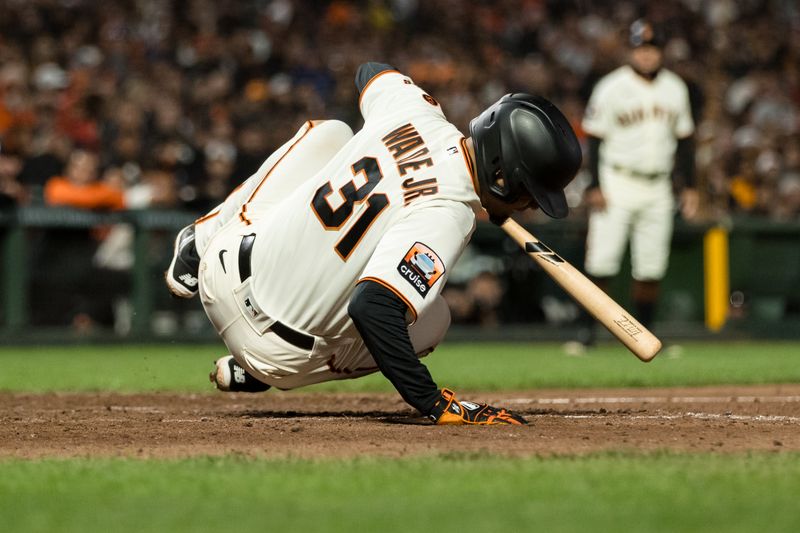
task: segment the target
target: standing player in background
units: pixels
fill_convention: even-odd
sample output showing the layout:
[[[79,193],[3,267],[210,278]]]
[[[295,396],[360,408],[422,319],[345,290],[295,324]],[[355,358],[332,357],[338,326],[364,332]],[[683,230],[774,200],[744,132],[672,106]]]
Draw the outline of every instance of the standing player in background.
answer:
[[[585,201],[590,210],[586,250],[585,271],[602,288],[607,291],[610,279],[619,273],[623,255],[630,239],[633,284],[632,299],[637,319],[647,327],[651,326],[662,280],[667,270],[672,235],[675,200],[673,182],[682,186],[680,205],[683,216],[688,219],[695,216],[698,208],[698,195],[694,187],[694,169],[693,122],[687,85],[676,74],[662,67],[662,39],[648,22],[639,19],[630,26],[630,64],[618,68],[601,79],[593,90],[582,124],[588,138],[588,161],[592,181],[585,193]],[[590,317],[584,315],[578,343],[568,343],[568,351],[582,351],[594,343],[594,329]]]
[[[580,147],[565,117],[547,99],[521,94],[507,95],[471,122],[467,139],[446,119],[438,102],[389,65],[370,63],[360,66],[355,79],[365,126],[355,134],[340,121],[308,122],[217,208],[178,234],[173,262],[165,275],[168,287],[177,296],[190,297],[199,292],[204,308],[232,355],[218,359],[211,378],[221,390],[290,389],[334,379],[353,378],[380,371],[409,404],[438,424],[523,424],[526,420],[504,409],[471,402],[459,402],[452,391],[439,388],[420,359],[440,343],[450,323],[450,313],[440,293],[449,273],[474,231],[476,214],[485,208],[495,222],[501,223],[514,211],[538,206],[551,217],[566,217],[567,207],[563,190],[581,165]]]

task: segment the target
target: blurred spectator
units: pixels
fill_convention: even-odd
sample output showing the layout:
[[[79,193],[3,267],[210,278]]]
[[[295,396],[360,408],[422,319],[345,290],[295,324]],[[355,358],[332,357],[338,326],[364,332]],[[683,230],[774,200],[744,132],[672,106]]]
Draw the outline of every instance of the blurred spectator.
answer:
[[[265,154],[268,153],[267,140],[262,125],[251,122],[242,125],[238,133],[237,140],[238,149],[236,154],[235,167],[233,173],[234,181],[242,181],[254,173],[261,165],[265,158]]]
[[[33,271],[31,276],[32,290],[32,318],[36,325],[71,325],[80,332],[86,332],[95,325],[112,326],[114,322],[114,305],[129,293],[130,283],[127,273],[95,265],[94,258],[98,249],[108,236],[111,228],[105,226],[86,229],[80,228],[66,228],[50,229],[42,233],[34,249]],[[99,158],[96,153],[84,150],[75,150],[70,157],[63,176],[55,176],[47,180],[44,190],[44,200],[47,205],[90,210],[117,210],[125,208],[125,195],[122,189],[99,179]]]
[[[703,2],[684,0],[603,3],[527,0],[417,2],[406,0],[266,0],[259,2],[232,0],[223,5],[205,0],[126,0],[102,5],[87,1],[32,0],[0,4],[0,143],[13,127],[27,129],[30,146],[22,150],[21,184],[35,191],[64,164],[70,144],[99,151],[101,165],[120,168],[128,186],[139,183],[147,169],[159,167],[175,174],[181,205],[198,212],[224,196],[253,170],[307,116],[344,119],[357,129],[359,120],[352,85],[353,69],[364,60],[379,59],[396,65],[438,96],[450,119],[464,131],[474,114],[506,91],[542,92],[565,110],[577,126],[593,82],[621,60],[625,41],[617,30],[643,15],[671,29],[664,62],[688,81],[700,134],[708,135],[698,154],[698,169],[708,217],[724,213],[741,170],[727,165],[747,146],[766,157],[774,175],[763,180],[764,193],[777,199],[765,208],[745,211],[782,219],[797,216],[783,199],[795,190],[785,149],[800,133],[800,15],[794,2],[755,0],[744,2]]]
[[[13,146],[5,145],[0,144],[0,210],[8,210],[13,208],[27,200],[27,195],[25,189],[18,181],[18,177],[22,169],[23,159],[17,148]]]
[[[47,181],[44,190],[44,199],[46,204],[54,206],[67,206],[81,209],[116,210],[123,209],[125,205],[124,193],[122,189],[104,182],[97,180],[99,160],[97,154],[83,150],[76,150],[71,154],[64,176],[55,176]]]
[[[58,134],[54,131],[50,130],[35,136],[32,143],[28,147],[27,155],[19,175],[19,181],[31,194],[32,202],[38,204],[43,202],[43,190],[45,182],[51,177],[62,174],[66,162],[72,149],[72,145],[66,137]]]

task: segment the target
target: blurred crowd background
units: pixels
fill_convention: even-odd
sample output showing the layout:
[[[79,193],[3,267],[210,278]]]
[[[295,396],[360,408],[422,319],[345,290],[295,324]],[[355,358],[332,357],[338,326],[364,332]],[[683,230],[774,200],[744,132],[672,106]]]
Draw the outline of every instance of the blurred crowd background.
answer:
[[[560,105],[581,137],[580,121],[592,87],[598,78],[626,61],[628,24],[643,15],[665,30],[665,64],[689,83],[696,124],[698,180],[706,218],[749,215],[784,221],[800,219],[800,5],[794,0],[670,0],[605,2],[582,0],[226,0],[3,0],[0,4],[0,210],[20,205],[55,205],[104,210],[151,208],[183,209],[201,214],[218,203],[308,118],[338,118],[357,128],[361,127],[353,78],[358,64],[371,60],[392,63],[440,101],[448,118],[464,132],[470,119],[507,91],[540,93]],[[580,217],[582,189],[589,180],[582,174],[569,191],[570,204]],[[98,247],[110,237],[107,231],[87,237]]]

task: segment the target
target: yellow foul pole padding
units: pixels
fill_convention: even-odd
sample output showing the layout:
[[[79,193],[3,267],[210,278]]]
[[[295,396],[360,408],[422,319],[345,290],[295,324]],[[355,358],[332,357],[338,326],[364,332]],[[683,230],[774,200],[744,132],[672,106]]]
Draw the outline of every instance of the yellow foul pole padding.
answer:
[[[724,325],[727,319],[729,303],[729,256],[728,231],[719,225],[708,230],[704,237],[704,276],[705,298],[705,326],[712,331],[719,331]]]

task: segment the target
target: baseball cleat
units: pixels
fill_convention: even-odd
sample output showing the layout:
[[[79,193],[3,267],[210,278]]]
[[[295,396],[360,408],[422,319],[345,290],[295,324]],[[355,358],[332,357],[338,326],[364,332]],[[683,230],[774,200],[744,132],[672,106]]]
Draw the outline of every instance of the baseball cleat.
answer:
[[[198,283],[198,273],[200,260],[195,245],[195,236],[194,225],[192,224],[179,231],[175,241],[173,258],[169,267],[165,273],[166,284],[172,294],[181,298],[191,298],[197,293]]]
[[[246,372],[245,369],[238,365],[232,355],[227,355],[215,361],[215,367],[209,375],[209,379],[219,390],[229,392],[262,392],[272,388],[267,384],[262,382]]]
[[[566,355],[577,357],[588,355],[591,350],[596,347],[596,335],[595,328],[591,326],[587,327],[580,327],[577,332],[577,339],[569,341],[563,344],[562,349]]]
[[[581,342],[577,341],[569,341],[562,344],[562,349],[565,354],[569,356],[575,357],[579,357],[587,355],[589,347]]]

